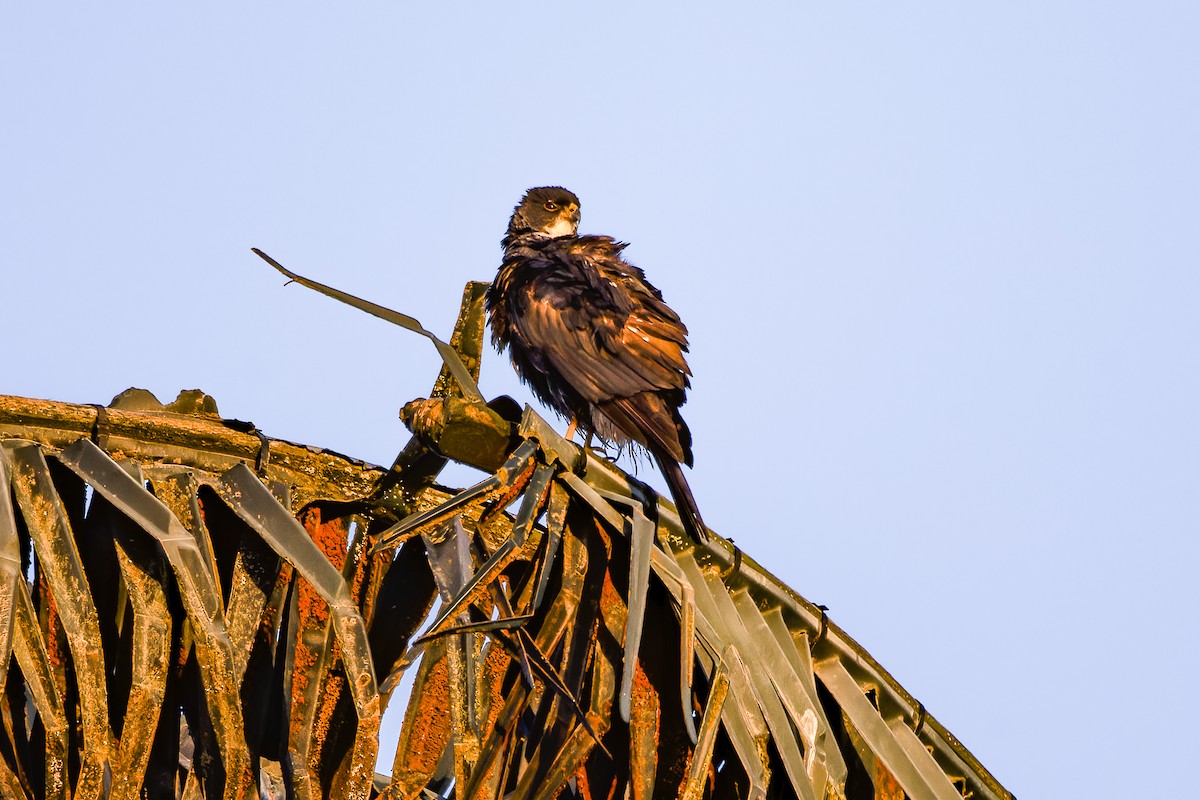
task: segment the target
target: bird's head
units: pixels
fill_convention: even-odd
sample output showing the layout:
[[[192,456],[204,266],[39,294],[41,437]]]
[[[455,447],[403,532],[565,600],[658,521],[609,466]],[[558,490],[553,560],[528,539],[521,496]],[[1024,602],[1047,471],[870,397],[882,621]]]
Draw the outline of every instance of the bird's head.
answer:
[[[538,187],[529,190],[515,208],[508,227],[508,239],[530,234],[539,234],[551,237],[572,236],[577,235],[580,216],[580,203],[576,195],[569,190],[559,187]]]

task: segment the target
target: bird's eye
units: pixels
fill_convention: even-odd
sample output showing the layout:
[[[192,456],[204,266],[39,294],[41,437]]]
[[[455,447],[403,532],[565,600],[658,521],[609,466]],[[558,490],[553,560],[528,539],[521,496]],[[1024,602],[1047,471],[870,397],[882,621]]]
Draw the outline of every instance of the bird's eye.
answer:
[[[558,209],[558,204],[553,201],[548,201],[544,204],[544,208],[548,211],[554,211]]]

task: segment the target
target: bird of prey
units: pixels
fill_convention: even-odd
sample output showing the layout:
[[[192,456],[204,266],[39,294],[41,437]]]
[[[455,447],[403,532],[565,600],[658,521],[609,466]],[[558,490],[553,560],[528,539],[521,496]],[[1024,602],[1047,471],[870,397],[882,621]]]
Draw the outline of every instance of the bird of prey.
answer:
[[[706,541],[708,533],[680,465],[692,466],[691,434],[679,411],[689,384],[686,327],[639,268],[622,259],[623,244],[608,236],[578,235],[580,203],[575,194],[561,187],[531,188],[515,208],[503,240],[504,260],[485,298],[492,340],[499,351],[507,347],[515,370],[539,400],[589,434],[611,444],[640,446],[651,454],[666,479],[686,531],[698,542]]]

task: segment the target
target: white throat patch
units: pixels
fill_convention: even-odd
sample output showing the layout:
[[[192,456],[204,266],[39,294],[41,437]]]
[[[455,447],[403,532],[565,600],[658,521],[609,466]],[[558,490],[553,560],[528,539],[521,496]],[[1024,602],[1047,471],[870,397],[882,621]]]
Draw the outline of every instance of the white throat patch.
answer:
[[[551,237],[555,238],[563,236],[574,235],[576,232],[576,228],[568,218],[560,216],[554,220],[552,224],[544,228],[544,232]]]

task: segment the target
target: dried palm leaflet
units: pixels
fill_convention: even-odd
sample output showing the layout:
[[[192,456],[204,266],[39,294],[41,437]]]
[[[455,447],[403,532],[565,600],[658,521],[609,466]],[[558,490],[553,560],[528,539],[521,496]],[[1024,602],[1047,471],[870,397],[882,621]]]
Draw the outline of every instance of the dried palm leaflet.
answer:
[[[14,652],[43,728],[44,750],[40,753],[43,766],[43,775],[26,775],[25,783],[31,785],[37,794],[50,798],[69,797],[68,775],[69,727],[39,625],[33,601],[26,587],[22,586],[20,593],[16,597],[15,611]],[[41,782],[41,792],[36,791]]]
[[[22,567],[20,546],[11,494],[8,462],[3,450],[0,450],[0,687],[4,684],[11,656],[14,624],[14,607],[17,592],[24,588],[24,576]]]
[[[374,611],[370,617],[371,648],[378,670],[388,669],[387,677],[381,681],[379,690],[385,706],[408,665],[420,654],[408,646],[432,608],[437,594],[436,584],[426,554],[423,540],[418,538],[407,541],[398,549],[394,560],[390,561],[382,579],[375,587],[374,593],[368,591],[364,604],[373,605]],[[387,558],[388,552],[383,550],[375,558]]]
[[[44,577],[63,620],[63,629],[70,648],[70,661],[74,669],[83,734],[83,745],[79,775],[73,795],[82,800],[100,797],[104,790],[104,771],[112,746],[108,715],[108,699],[99,620],[66,512],[56,490],[41,448],[31,444],[18,444],[7,449],[12,469],[12,485],[38,557],[39,575]]]
[[[832,742],[829,725],[817,699],[807,649],[802,652],[808,667],[803,666],[800,654],[790,639],[777,639],[768,622],[769,615],[763,614],[747,590],[741,589],[730,595],[743,621],[747,634],[757,647],[756,654],[765,675],[769,679],[793,726],[799,735],[804,751],[802,763],[814,790],[822,795],[827,784],[836,792],[844,790],[846,768]],[[773,619],[782,621],[776,609]]]
[[[204,591],[205,595],[201,603],[209,616],[224,615],[221,606],[221,586],[211,536],[202,514],[197,497],[199,486],[193,470],[179,465],[150,465],[142,468],[150,483],[152,492],[195,539],[198,552],[193,556],[180,552],[180,558],[190,562],[193,558],[200,563],[195,566],[187,563],[186,572],[193,572],[197,565],[206,573],[203,590],[188,583],[188,591]]]
[[[403,516],[411,513],[448,460],[446,456],[429,448],[418,436],[413,436],[400,451],[389,470],[376,484],[364,502],[390,515]],[[465,287],[457,320],[450,341],[450,348],[457,353],[464,370],[473,382],[478,380],[483,348],[484,326],[483,301],[488,284],[472,282]],[[406,405],[400,415],[407,420],[422,413],[423,404],[436,406],[441,403],[459,401],[464,395],[464,390],[449,366],[444,364],[433,386],[429,400]],[[502,464],[511,449],[510,437],[503,431],[497,436],[470,435],[468,440],[459,444],[487,457],[489,471]],[[482,408],[475,398],[468,404],[473,408]]]
[[[157,727],[164,697],[171,651],[172,621],[167,602],[167,565],[150,539],[140,532],[132,522],[114,513],[108,513],[109,528],[124,589],[132,612],[131,655],[127,677],[124,669],[114,670],[114,677],[121,680],[126,696],[124,714],[116,721],[119,747],[109,764],[112,775],[109,797],[119,800],[130,800],[139,796],[149,761],[154,738],[151,734]],[[130,462],[123,467],[140,485],[145,482],[138,464]],[[104,501],[93,498],[88,517],[95,517]],[[115,679],[109,691],[117,691]]]
[[[584,612],[582,625],[580,615],[581,600],[596,583],[598,576],[593,559],[589,557],[587,542],[589,516],[567,516],[564,510],[560,567],[550,580],[558,582],[545,594],[551,601],[537,609],[528,630],[535,632],[528,644],[540,654],[556,653],[555,670],[559,677],[554,682],[564,686],[577,685],[586,655],[572,637],[563,637],[573,628],[582,632],[580,638],[590,639],[589,632],[594,619],[594,609]],[[531,702],[535,704],[531,711],[535,718],[557,720],[559,716],[555,709],[563,695],[553,691],[534,691],[527,677],[516,682],[499,712],[491,733],[484,742],[476,771],[466,788],[465,797],[486,796],[482,790],[498,791],[511,777],[519,777],[525,770],[527,744],[524,738],[515,736],[513,727],[524,708]],[[499,770],[495,767],[498,762],[505,766]],[[540,741],[530,743],[536,749]]]
[[[452,731],[450,716],[446,711],[450,705],[448,675],[449,665],[444,655],[447,642],[439,640],[429,643],[423,650],[411,691],[393,761],[388,792],[390,797],[405,798],[418,796],[427,787],[440,790],[452,780],[453,764],[444,758],[451,743]]]
[[[516,533],[470,578],[460,577],[458,583],[461,587],[425,638],[439,635],[447,630],[445,622],[455,610],[467,608],[466,597],[481,597],[482,588],[491,588],[496,610],[503,616],[494,621],[462,625],[465,617],[459,614],[457,630],[488,630],[494,643],[503,645],[520,666],[524,684],[533,688],[535,676],[546,691],[536,693],[542,708],[551,697],[563,702],[588,730],[592,728],[552,663],[531,636],[513,622],[521,618],[512,616],[511,604],[499,581],[500,567],[512,562],[512,545],[520,540],[537,514],[548,488],[549,471],[541,468],[531,483],[513,524]],[[462,529],[458,527],[458,539],[464,541]],[[505,559],[498,563],[496,557],[502,555]],[[532,741],[527,747],[538,748]],[[452,709],[456,704],[452,697]]]
[[[771,742],[779,751],[780,759],[796,794],[802,800],[815,800],[814,788],[803,771],[803,755],[794,737],[789,719],[769,676],[769,665],[757,659],[755,669],[745,671],[750,692],[745,700],[755,702],[759,717],[766,723]],[[734,654],[741,652],[761,654],[754,637],[749,635],[725,585],[715,578],[713,570],[703,574],[692,559],[677,559],[696,588],[698,605],[711,623],[717,626],[716,637],[734,648]],[[738,685],[738,670],[733,670],[734,686]]]
[[[407,517],[379,534],[373,552],[378,552],[439,526],[455,515],[464,514],[474,507],[489,502],[495,502],[502,506],[516,497],[535,471],[536,443],[527,441],[517,448],[497,473],[472,487],[456,494],[451,500],[420,513]]]
[[[39,774],[12,773],[5,764],[4,784],[11,790],[14,783],[40,790],[46,798],[65,798],[69,796],[67,781],[68,726],[28,586],[22,573],[16,520],[12,503],[10,483],[11,472],[6,448],[0,448],[0,536],[3,540],[3,546],[6,586],[10,588],[7,607],[10,616],[6,626],[12,631],[11,648],[29,691],[43,727],[44,749],[42,753],[43,771]],[[14,721],[10,713],[6,715],[6,732],[15,749],[25,732],[16,730],[14,724],[24,727],[20,718]],[[4,656],[5,674],[7,680],[9,657],[7,651]],[[10,712],[13,706],[11,702],[5,705]],[[15,564],[12,557],[17,550]],[[7,689],[16,684],[6,684]]]
[[[631,503],[626,496],[597,489],[597,495],[608,501],[630,506],[631,515],[625,518],[624,537],[621,547],[628,555],[627,605],[623,614],[623,652],[620,660],[622,677],[618,698],[618,707],[622,721],[629,725],[629,759],[630,791],[635,800],[653,797],[658,767],[659,717],[659,697],[646,678],[639,655],[644,624],[646,619],[652,549],[654,545],[655,526],[643,509],[649,508],[656,515],[656,507],[651,497],[641,496]],[[635,715],[633,709],[635,680],[640,700]],[[615,610],[619,604],[610,599],[605,609]]]
[[[325,557],[296,519],[276,501],[269,491],[245,465],[238,465],[224,474],[219,489],[223,500],[282,557],[310,582],[329,606],[333,627],[341,652],[358,716],[358,731],[355,738],[353,762],[346,777],[348,798],[366,797],[370,789],[378,743],[377,734],[380,718],[380,704],[365,624],[341,574]]]
[[[686,778],[680,789],[679,800],[698,800],[702,797],[709,778],[712,757],[725,701],[728,695],[729,682],[728,675],[728,662],[722,657],[711,677],[711,684],[707,701],[696,740],[696,746],[692,753]]]
[[[909,751],[900,746],[886,723],[841,662],[835,658],[815,662],[815,673],[838,702],[851,725],[873,753],[909,796],[938,798],[936,800],[953,800],[960,795],[938,769],[935,781],[927,781],[925,773],[914,764]]]
[[[375,544],[371,551],[378,569],[372,569],[364,590],[363,615],[371,624],[371,645],[377,669],[388,673],[380,686],[384,708],[405,666],[420,653],[410,652],[408,661],[399,661],[415,632],[431,608],[436,594],[435,582],[421,538],[409,543],[418,530],[392,539],[392,543],[405,539],[393,561],[387,558],[391,548],[380,543],[392,526],[381,532],[368,525],[369,537]],[[447,461],[446,457],[430,449],[419,435],[414,435],[401,451],[389,471],[376,484],[367,502],[378,504],[393,514],[411,515],[424,494]],[[468,283],[464,290],[459,314],[450,342],[451,347],[459,356],[472,380],[478,380],[484,335],[483,302],[487,283]],[[429,403],[435,405],[462,397],[463,390],[449,366],[444,365],[435,381]],[[483,449],[501,464],[508,458],[509,438],[506,432],[492,438]],[[478,452],[480,448],[480,437],[472,437],[469,444]],[[388,627],[375,626],[376,618],[388,618]]]
[[[616,689],[616,670],[613,660],[620,651],[617,643],[624,626],[624,604],[617,604],[609,566],[611,547],[609,536],[597,522],[590,508],[581,505],[568,515],[567,536],[564,542],[564,558],[586,556],[586,569],[573,624],[563,643],[563,659],[559,666],[566,690],[550,699],[553,704],[548,717],[552,724],[563,715],[553,709],[569,696],[578,696],[586,675],[591,688],[584,709],[584,719],[571,727],[565,741],[556,736],[543,736],[538,748],[536,769],[526,769],[517,784],[515,797],[555,797],[567,780],[573,778],[590,786],[593,780],[609,783],[618,779],[612,755],[604,748],[604,757],[597,757],[599,772],[589,775],[585,768],[592,762],[587,757],[609,732]]]
[[[205,699],[224,762],[226,776],[225,797],[241,796],[241,788],[249,779],[249,763],[243,731],[243,721],[233,649],[225,630],[220,595],[196,540],[162,502],[145,491],[143,485],[90,441],[83,439],[67,448],[59,456],[61,462],[82,478],[110,503],[157,540],[174,571],[182,600],[195,634],[195,654],[206,688]]]
[[[289,616],[288,631],[284,663],[289,677],[288,693],[291,698],[288,735],[293,788],[298,796],[336,797],[352,786],[345,781],[334,782],[334,768],[339,764],[328,755],[338,701],[347,687],[345,672],[338,668],[341,656],[330,621],[329,609],[318,590],[303,576],[297,576],[291,589],[287,612]],[[342,567],[342,579],[349,589],[346,568],[353,569],[353,563],[346,558],[350,518],[336,517],[330,521],[323,520],[320,506],[311,506],[300,513],[300,521],[305,531],[333,567]]]
[[[258,248],[252,248],[253,251],[292,281],[298,283],[406,329],[426,337],[435,345],[443,359],[444,363],[457,380],[464,395],[469,399],[482,402],[484,399],[477,386],[476,380],[453,347],[430,332],[415,318],[362,299],[291,272]]]
[[[464,785],[479,753],[479,733],[475,716],[477,679],[473,666],[478,662],[479,643],[472,633],[460,633],[446,637],[443,651],[446,663],[451,738],[447,743],[452,761],[454,778],[457,785]],[[472,621],[464,602],[454,608],[455,597],[473,583],[473,562],[469,537],[457,515],[444,524],[438,536],[424,537],[429,561],[444,604],[443,620],[450,616],[461,625]]]

